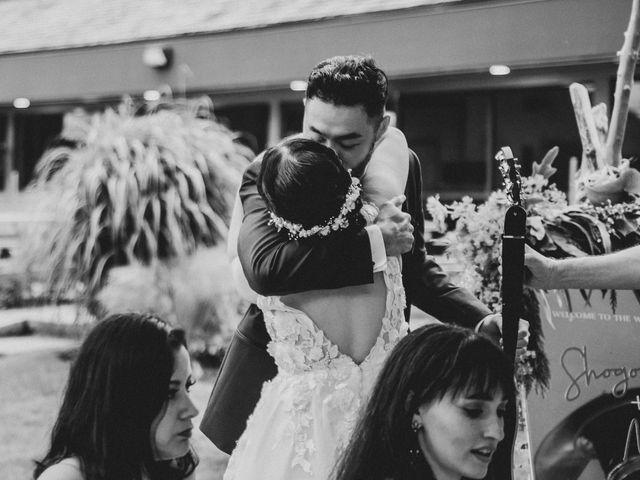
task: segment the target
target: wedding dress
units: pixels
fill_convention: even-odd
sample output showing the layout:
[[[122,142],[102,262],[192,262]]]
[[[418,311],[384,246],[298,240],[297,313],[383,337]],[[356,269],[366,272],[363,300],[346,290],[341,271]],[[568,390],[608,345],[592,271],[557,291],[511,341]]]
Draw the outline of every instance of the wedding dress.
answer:
[[[280,480],[307,479],[327,479],[339,455],[346,446],[358,416],[360,407],[364,404],[388,353],[407,332],[407,323],[404,318],[405,296],[402,285],[401,268],[398,258],[389,258],[384,275],[386,290],[386,307],[381,329],[374,345],[364,360],[359,364],[338,349],[304,312],[287,306],[277,297],[259,297],[258,305],[264,312],[265,323],[272,340],[267,348],[278,366],[278,375],[263,385],[261,397],[229,461],[223,480],[275,479]]]

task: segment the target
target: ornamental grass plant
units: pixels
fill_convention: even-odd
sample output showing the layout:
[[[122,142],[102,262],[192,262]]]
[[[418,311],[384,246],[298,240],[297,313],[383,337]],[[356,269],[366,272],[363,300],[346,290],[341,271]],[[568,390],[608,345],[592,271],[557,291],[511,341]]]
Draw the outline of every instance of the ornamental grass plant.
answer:
[[[209,98],[192,101],[175,101],[140,107],[126,100],[116,108],[93,114],[76,112],[65,117],[63,130],[55,146],[45,153],[38,164],[31,191],[38,196],[50,222],[41,222],[29,233],[26,260],[27,270],[43,280],[53,301],[74,298],[98,317],[110,310],[152,310],[189,327],[204,307],[179,307],[180,301],[198,303],[200,296],[214,297],[219,292],[230,293],[224,251],[228,224],[243,169],[253,157],[253,152],[235,141],[235,134],[214,118]],[[203,267],[194,274],[194,254]]]

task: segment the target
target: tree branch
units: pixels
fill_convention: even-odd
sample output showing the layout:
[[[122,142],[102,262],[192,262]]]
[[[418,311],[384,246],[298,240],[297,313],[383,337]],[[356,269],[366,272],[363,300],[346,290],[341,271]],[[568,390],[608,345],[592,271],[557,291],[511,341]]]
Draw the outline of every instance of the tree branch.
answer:
[[[623,45],[619,53],[620,60],[618,68],[613,110],[611,116],[611,122],[605,150],[605,159],[611,165],[617,167],[622,157],[621,152],[625,132],[634,72],[638,54],[638,48],[640,44],[640,0],[633,0],[631,14]]]

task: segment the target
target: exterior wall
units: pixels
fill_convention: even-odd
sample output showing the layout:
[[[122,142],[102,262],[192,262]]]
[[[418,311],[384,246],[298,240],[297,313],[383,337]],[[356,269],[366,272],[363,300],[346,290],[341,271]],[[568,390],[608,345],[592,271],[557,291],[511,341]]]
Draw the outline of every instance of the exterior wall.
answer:
[[[186,87],[190,92],[206,91],[211,93],[261,91],[286,88],[291,80],[305,77],[312,65],[320,59],[337,54],[358,52],[373,54],[392,78],[414,78],[466,72],[484,72],[492,63],[507,63],[515,69],[535,66],[584,64],[615,61],[615,53],[620,47],[630,11],[631,0],[604,1],[600,0],[498,0],[418,8],[381,14],[373,14],[260,29],[169,39],[164,43],[174,50],[173,68],[166,71],[156,71],[143,65],[142,57],[146,43],[138,43],[0,56],[0,105],[9,106],[15,97],[29,97],[34,104],[117,98],[124,93],[139,95],[145,90],[167,84],[178,94]]]
[[[116,102],[124,93],[139,98],[146,89],[170,89],[174,96],[205,94],[212,95],[214,107],[222,110],[245,105],[264,106],[270,110],[260,141],[270,146],[292,128],[286,105],[294,105],[302,99],[303,93],[289,90],[290,80],[304,79],[314,62],[332,55],[350,53],[371,53],[390,76],[391,107],[397,109],[403,96],[417,93],[489,91],[546,87],[566,87],[575,80],[587,84],[591,90],[593,103],[610,103],[612,82],[616,71],[616,52],[621,46],[632,0],[494,0],[457,3],[262,28],[166,39],[162,44],[173,48],[172,66],[164,71],[146,67],[142,60],[145,47],[158,44],[145,42],[6,55],[0,55],[0,122],[4,147],[0,164],[0,191],[16,183],[9,170],[22,171],[21,186],[27,180],[20,149],[25,139],[11,137],[20,135],[15,119],[20,116],[52,113],[60,115],[76,106],[94,107]],[[496,146],[490,114],[484,126],[484,157],[490,159]],[[487,67],[495,62],[511,65],[512,73],[504,77],[491,77]],[[15,111],[11,105],[15,97],[29,97],[32,106],[27,110]],[[486,195],[493,186],[491,165],[487,164],[484,187],[473,194]],[[399,116],[406,127],[412,119]]]

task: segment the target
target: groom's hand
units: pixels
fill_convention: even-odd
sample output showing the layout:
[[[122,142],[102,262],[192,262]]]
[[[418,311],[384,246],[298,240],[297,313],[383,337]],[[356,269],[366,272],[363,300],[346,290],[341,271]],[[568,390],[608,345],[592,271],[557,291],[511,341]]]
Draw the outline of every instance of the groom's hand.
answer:
[[[485,334],[492,338],[496,343],[500,344],[502,341],[502,316],[499,314],[491,314],[483,319],[477,328],[480,332]],[[523,356],[527,351],[530,337],[529,322],[523,319],[519,319],[516,347],[516,358]]]
[[[382,204],[377,218],[375,224],[380,228],[384,242],[387,256],[397,256],[407,252],[412,248],[414,239],[413,234],[413,227],[411,223],[411,216],[400,209],[405,199],[404,194],[393,198],[389,201]]]

